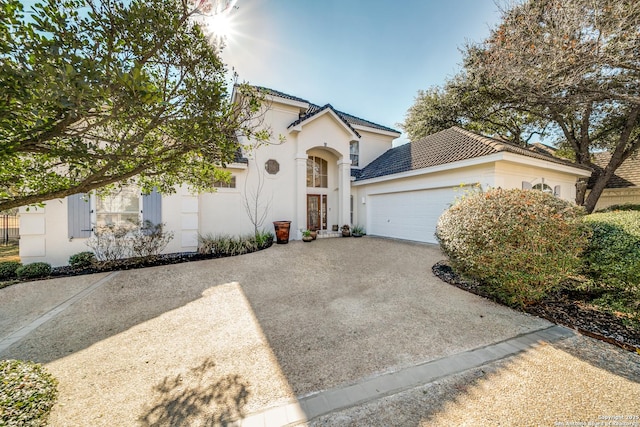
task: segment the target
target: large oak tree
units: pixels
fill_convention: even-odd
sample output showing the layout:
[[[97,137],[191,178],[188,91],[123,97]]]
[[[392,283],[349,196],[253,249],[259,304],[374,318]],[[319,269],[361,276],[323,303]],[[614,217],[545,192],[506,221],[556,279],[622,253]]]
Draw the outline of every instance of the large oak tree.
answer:
[[[217,51],[194,18],[201,12],[188,0],[45,0],[26,11],[19,0],[2,0],[0,11],[0,210],[37,203],[136,179],[146,192],[155,187],[170,193],[175,185],[185,183],[197,190],[211,188],[213,181],[220,176],[219,167],[234,160],[239,148],[237,138],[242,134],[261,140],[269,138],[268,131],[255,127],[261,97],[242,84],[237,90],[245,92],[240,104],[230,102],[226,70]]]
[[[502,21],[483,43],[467,45],[464,52],[463,91],[484,100],[491,107],[505,113],[507,117],[535,117],[538,127],[548,126],[560,136],[559,143],[570,149],[578,163],[593,167],[591,153],[599,148],[611,151],[610,163],[603,169],[594,168],[595,185],[585,199],[585,187],[579,188],[577,202],[583,204],[589,212],[593,210],[608,181],[622,162],[637,152],[640,145],[640,2],[632,0],[529,0],[516,5],[503,12]],[[469,115],[466,108],[463,117]]]

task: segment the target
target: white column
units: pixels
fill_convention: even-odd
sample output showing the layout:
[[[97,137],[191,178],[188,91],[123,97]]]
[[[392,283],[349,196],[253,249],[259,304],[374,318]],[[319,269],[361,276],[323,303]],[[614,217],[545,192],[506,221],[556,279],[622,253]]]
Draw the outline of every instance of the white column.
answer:
[[[347,156],[346,160],[343,158],[338,161],[339,195],[339,211],[338,218],[340,227],[345,224],[350,224],[350,173],[351,161]]]
[[[307,204],[306,195],[306,185],[307,163],[307,157],[306,153],[296,155],[296,216],[295,221],[292,225],[291,236],[298,240],[302,238],[300,229],[307,229],[306,219]]]

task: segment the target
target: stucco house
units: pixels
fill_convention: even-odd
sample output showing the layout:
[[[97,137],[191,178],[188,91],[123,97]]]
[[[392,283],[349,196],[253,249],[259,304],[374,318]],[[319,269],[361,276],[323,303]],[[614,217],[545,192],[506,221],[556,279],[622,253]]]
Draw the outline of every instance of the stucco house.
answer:
[[[329,236],[333,225],[354,224],[364,226],[368,234],[435,243],[434,232],[438,217],[464,188],[469,186],[542,189],[568,200],[574,200],[576,179],[590,176],[590,170],[566,161],[472,133],[455,127],[405,145],[393,147],[393,141],[402,134],[397,130],[339,111],[329,104],[320,106],[301,98],[267,88],[258,88],[267,97],[263,120],[275,135],[285,136],[285,142],[275,142],[251,149],[252,141],[240,140],[246,148],[236,163],[226,165],[232,177],[230,182],[213,183],[217,191],[192,195],[185,187],[177,188],[175,194],[161,196],[155,192],[144,197],[134,186],[110,197],[83,194],[46,202],[44,208],[21,209],[21,228],[20,255],[23,263],[45,261],[55,265],[66,265],[70,255],[88,249],[86,243],[95,225],[137,219],[164,223],[175,235],[164,252],[195,251],[199,234],[245,234],[254,229],[245,205],[247,201],[265,215],[264,228],[272,228],[272,221],[291,220],[291,239],[300,239],[302,229],[316,229]]]
[[[640,155],[636,155],[627,159],[616,171],[607,184],[596,205],[595,210],[599,210],[613,205],[626,204],[640,204]],[[604,169],[610,160],[611,154],[607,151],[593,154],[593,162],[599,169]],[[594,180],[590,180],[587,188],[591,188]]]

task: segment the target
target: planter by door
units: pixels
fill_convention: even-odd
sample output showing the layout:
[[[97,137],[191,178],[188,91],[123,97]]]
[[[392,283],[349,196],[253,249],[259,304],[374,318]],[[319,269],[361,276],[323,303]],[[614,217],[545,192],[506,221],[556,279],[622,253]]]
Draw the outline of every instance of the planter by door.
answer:
[[[289,236],[290,228],[291,221],[274,221],[273,223],[275,228],[276,240],[278,244],[287,244],[289,240]]]

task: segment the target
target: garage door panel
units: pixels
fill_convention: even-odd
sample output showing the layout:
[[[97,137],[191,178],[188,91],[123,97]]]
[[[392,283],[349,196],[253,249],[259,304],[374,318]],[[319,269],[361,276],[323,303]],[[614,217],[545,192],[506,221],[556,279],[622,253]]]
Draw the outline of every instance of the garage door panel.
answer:
[[[437,221],[442,212],[447,209],[455,197],[454,189],[449,188],[389,193],[370,196],[368,210],[368,234],[424,242],[437,243],[434,235]]]

